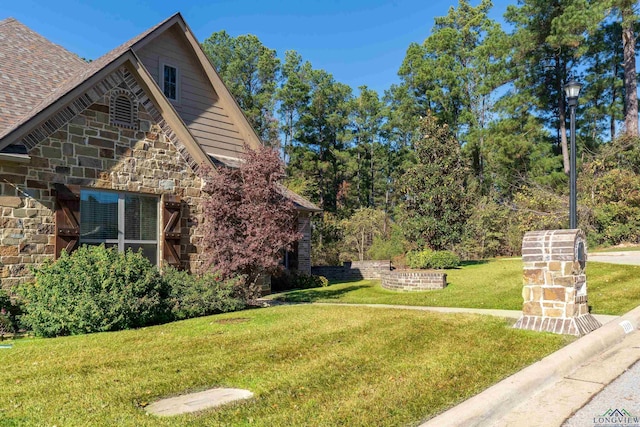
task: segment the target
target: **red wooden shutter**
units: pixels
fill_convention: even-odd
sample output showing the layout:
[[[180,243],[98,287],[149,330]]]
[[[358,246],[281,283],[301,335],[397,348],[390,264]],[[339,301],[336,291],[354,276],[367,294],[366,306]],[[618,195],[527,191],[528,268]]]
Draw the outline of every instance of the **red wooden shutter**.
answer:
[[[80,234],[80,191],[78,186],[66,186],[62,184],[54,184],[55,194],[55,227],[56,231],[55,250],[55,256],[57,260],[64,248],[69,254],[78,247]]]
[[[182,264],[180,254],[181,224],[181,217],[182,205],[179,197],[172,195],[165,194],[162,198],[163,212],[162,216],[163,220],[163,260],[168,264],[176,268],[181,268]]]

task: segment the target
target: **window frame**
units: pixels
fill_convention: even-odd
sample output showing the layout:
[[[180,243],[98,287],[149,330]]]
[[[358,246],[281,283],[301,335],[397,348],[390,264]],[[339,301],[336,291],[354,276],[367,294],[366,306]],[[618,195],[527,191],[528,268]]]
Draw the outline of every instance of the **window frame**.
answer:
[[[159,60],[159,79],[160,87],[164,96],[171,102],[175,104],[180,104],[181,95],[180,86],[180,70],[178,66],[171,62],[164,59]],[[165,67],[169,67],[175,69],[175,98],[171,98],[166,94],[165,89],[165,77],[164,70],[165,72]]]
[[[80,189],[80,218],[82,218],[83,195],[87,192],[116,194],[118,196],[117,211],[117,238],[89,239],[83,238],[81,232],[79,238],[79,245],[85,244],[94,245],[99,244],[112,245],[116,245],[119,252],[124,252],[127,245],[155,245],[156,249],[155,251],[156,259],[155,265],[160,265],[160,245],[161,241],[160,230],[160,199],[157,195],[132,192],[112,191],[100,189],[86,188]],[[125,237],[127,222],[126,223],[125,202],[127,195],[151,198],[155,199],[156,203],[156,240],[140,239],[126,239]],[[82,219],[80,225],[82,228]]]

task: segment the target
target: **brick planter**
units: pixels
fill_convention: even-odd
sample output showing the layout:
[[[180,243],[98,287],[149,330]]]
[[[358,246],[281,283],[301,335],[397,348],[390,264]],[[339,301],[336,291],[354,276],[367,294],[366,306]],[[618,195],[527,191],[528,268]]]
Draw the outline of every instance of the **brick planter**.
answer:
[[[381,280],[382,287],[389,290],[410,292],[415,291],[420,291],[440,289],[444,289],[447,285],[446,278],[446,273],[433,271],[409,270],[393,270],[382,275]]]

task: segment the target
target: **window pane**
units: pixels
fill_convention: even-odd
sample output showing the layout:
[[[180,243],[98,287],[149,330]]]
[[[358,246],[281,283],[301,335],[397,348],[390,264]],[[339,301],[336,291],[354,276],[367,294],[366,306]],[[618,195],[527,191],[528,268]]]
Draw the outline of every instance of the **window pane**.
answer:
[[[177,98],[176,94],[177,82],[177,69],[168,65],[164,65],[164,78],[163,83],[164,94],[170,99],[176,100]]]
[[[87,239],[118,239],[118,194],[114,193],[104,192],[89,190],[83,190],[81,193],[81,199],[80,210],[81,214],[80,225],[80,240]]]
[[[157,240],[157,198],[142,196],[131,194],[125,194],[125,240]]]
[[[128,250],[130,248],[135,252],[142,250],[143,256],[149,260],[153,265],[157,265],[157,245],[153,244],[133,244],[125,243],[125,250]]]

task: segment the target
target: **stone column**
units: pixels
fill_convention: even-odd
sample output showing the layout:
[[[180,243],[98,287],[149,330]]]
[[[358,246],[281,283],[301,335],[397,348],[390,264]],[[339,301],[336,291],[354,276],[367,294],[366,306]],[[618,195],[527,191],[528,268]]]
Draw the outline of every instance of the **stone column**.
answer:
[[[584,231],[577,229],[569,230],[553,230],[535,231],[526,233],[523,240],[522,253],[524,267],[523,282],[523,314],[514,327],[521,329],[567,334],[579,336],[584,335],[602,326],[589,312],[587,296],[586,263],[587,252]]]

